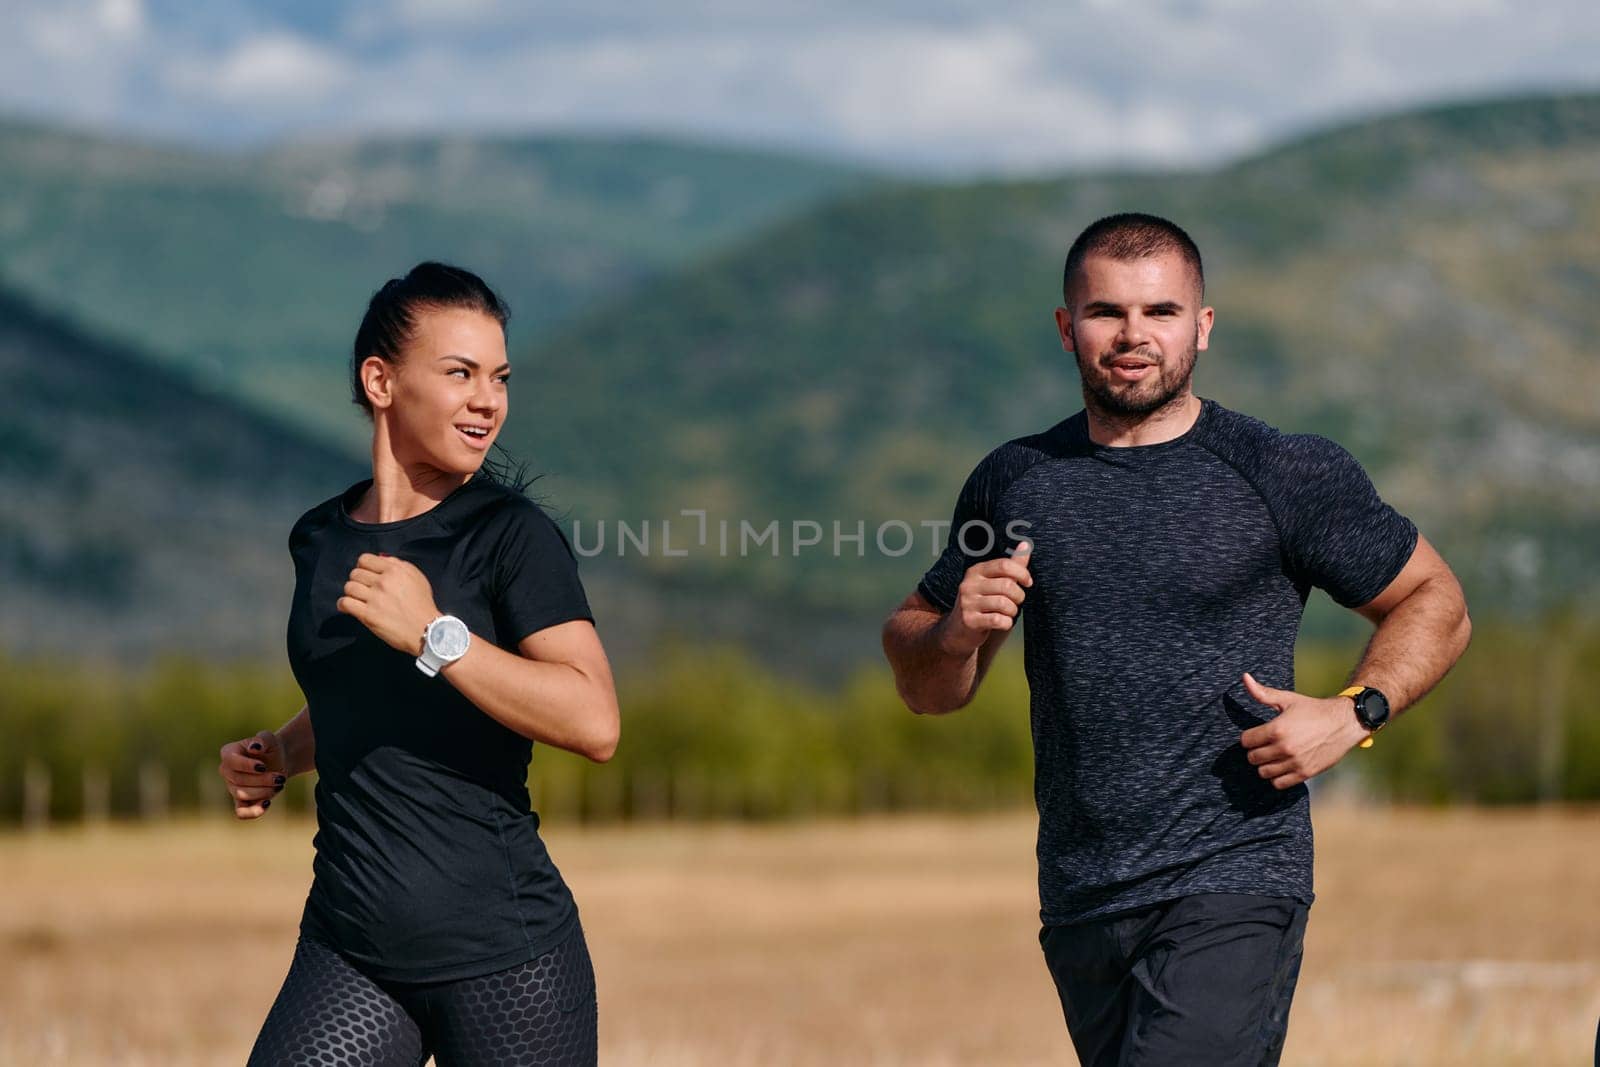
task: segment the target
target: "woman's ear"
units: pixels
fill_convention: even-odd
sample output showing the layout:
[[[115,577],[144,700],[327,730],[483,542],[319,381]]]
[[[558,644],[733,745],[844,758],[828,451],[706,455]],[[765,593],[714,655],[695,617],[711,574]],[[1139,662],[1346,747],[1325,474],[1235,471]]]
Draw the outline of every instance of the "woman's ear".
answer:
[[[392,404],[392,394],[395,375],[393,366],[381,357],[374,355],[366,358],[361,365],[360,374],[364,389],[369,402],[375,410],[386,408]]]

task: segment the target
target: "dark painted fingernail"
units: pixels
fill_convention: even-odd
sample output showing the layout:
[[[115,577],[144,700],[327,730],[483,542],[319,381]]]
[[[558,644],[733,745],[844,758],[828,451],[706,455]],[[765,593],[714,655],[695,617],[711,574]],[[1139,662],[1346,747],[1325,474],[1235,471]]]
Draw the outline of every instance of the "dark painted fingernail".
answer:
[[[286,782],[286,776],[281,774],[276,774],[273,779],[275,786],[282,787]]]
[[[265,772],[267,767],[262,763],[258,762],[254,764],[254,772],[260,773]]]
[[[258,741],[252,741],[248,747],[250,751],[256,751],[258,752],[262,750],[262,744]]]
[[[263,800],[262,805],[263,809],[269,808],[271,804],[271,799]]]

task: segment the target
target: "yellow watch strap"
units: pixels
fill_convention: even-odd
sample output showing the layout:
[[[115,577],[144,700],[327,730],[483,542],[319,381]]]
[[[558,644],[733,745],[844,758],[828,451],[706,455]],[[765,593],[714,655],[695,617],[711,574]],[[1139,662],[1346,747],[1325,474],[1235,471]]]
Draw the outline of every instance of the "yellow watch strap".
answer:
[[[1354,685],[1345,689],[1336,695],[1339,697],[1354,697],[1360,694],[1367,687],[1360,685]],[[1373,746],[1373,737],[1371,733],[1358,744],[1358,747],[1365,749]]]

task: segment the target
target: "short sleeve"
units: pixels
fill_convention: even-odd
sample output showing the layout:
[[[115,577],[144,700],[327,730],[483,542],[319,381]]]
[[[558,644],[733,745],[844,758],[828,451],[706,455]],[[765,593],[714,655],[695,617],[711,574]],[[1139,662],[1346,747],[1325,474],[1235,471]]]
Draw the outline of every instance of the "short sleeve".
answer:
[[[998,451],[986,457],[969,476],[959,494],[953,513],[946,546],[937,560],[924,574],[918,586],[918,593],[945,612],[953,610],[960,584],[969,568],[978,563],[1003,557],[1010,546],[1002,538],[994,516],[994,507],[997,497]]]
[[[1285,553],[1296,580],[1324,589],[1339,605],[1353,609],[1372,600],[1391,583],[1410,559],[1419,537],[1416,525],[1380,498],[1371,480],[1355,458],[1335,442],[1316,435],[1285,436],[1285,461],[1277,471],[1283,499],[1275,510],[1285,541]]]
[[[494,569],[492,603],[497,630],[512,649],[527,635],[560,623],[580,619],[594,621],[579,575],[576,557],[560,528],[532,501],[513,502],[506,517],[507,529],[499,542]]]

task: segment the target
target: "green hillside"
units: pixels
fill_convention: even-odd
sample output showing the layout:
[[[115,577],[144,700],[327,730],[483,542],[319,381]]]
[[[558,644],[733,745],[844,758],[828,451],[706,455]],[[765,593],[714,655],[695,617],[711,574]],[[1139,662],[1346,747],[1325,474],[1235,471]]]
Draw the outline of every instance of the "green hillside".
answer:
[[[581,322],[523,355],[519,414],[508,427],[510,442],[565,475],[565,495],[589,514],[670,517],[689,507],[730,518],[868,521],[944,519],[967,471],[995,443],[1047,426],[1081,406],[1075,371],[1053,334],[1061,261],[1072,236],[1099,215],[1133,208],[1169,215],[1191,229],[1205,254],[1216,328],[1197,375],[1197,391],[1290,430],[1328,433],[1354,450],[1393,499],[1453,558],[1484,602],[1517,609],[1600,591],[1600,304],[1600,96],[1523,99],[1433,110],[1326,132],[1215,171],[1175,174],[1097,174],[1052,181],[884,188],[824,205]],[[712,553],[650,565],[768,591],[779,601],[884,609],[930,561],[926,536],[907,558],[834,560],[826,550],[718,561]]]
[[[305,510],[371,473],[369,462],[319,444],[292,425],[222,394],[208,392],[124,346],[96,338],[0,288],[0,373],[16,384],[0,408],[0,655],[49,656],[79,666],[96,661],[141,662],[154,654],[179,653],[283,664],[283,635],[294,578],[285,543],[294,520]],[[701,640],[736,641],[776,660],[799,625],[815,636],[807,657],[790,659],[789,669],[854,663],[871,636],[861,619],[838,620],[828,613],[773,619],[738,594],[642,575],[630,561],[585,560],[582,575],[613,662],[623,665],[651,655],[661,639],[691,634]],[[571,517],[559,487],[543,482],[532,489],[558,517]]]
[[[384,280],[426,257],[455,260],[478,269],[502,289],[514,308],[517,337],[535,339],[576,312],[820,198],[866,184],[860,172],[825,163],[723,147],[638,139],[581,138],[430,138],[296,143],[254,153],[227,154],[93,136],[22,124],[0,124],[0,282],[44,308],[69,315],[96,331],[127,339],[174,369],[265,406],[331,439],[359,445],[365,430],[351,415],[340,372],[366,299]]]
[[[186,648],[209,655],[255,655],[279,649],[294,579],[285,547],[288,531],[301,511],[359,478],[361,469],[347,457],[310,442],[292,428],[222,395],[203,391],[120,346],[94,339],[0,290],[0,372],[14,384],[0,410],[0,582],[5,590],[0,646],[17,653],[46,651],[88,660],[131,657]]]
[[[1049,425],[1081,405],[1071,360],[1058,350],[1051,315],[1070,238],[1089,220],[1116,209],[1171,214],[1192,230],[1207,255],[1209,299],[1219,310],[1212,348],[1202,357],[1198,391],[1290,429],[1326,432],[1349,446],[1469,580],[1476,608],[1532,612],[1554,600],[1589,602],[1600,584],[1600,97],[1536,98],[1441,109],[1332,130],[1214,170],[1187,174],[1095,174],[1045,181],[858,187],[794,217],[740,231],[761,215],[750,186],[780,178],[745,156],[746,178],[730,183],[721,209],[681,207],[687,222],[628,227],[646,214],[648,177],[675,167],[691,170],[700,150],[577,141],[289,146],[257,157],[216,156],[15,128],[0,136],[0,171],[35,176],[0,196],[0,278],[33,277],[26,302],[0,292],[0,357],[25,385],[0,406],[0,578],[8,584],[0,639],[16,649],[72,647],[98,628],[129,651],[196,640],[206,648],[280,648],[288,564],[281,547],[297,513],[362,475],[366,427],[345,400],[343,345],[373,277],[470,235],[479,252],[459,256],[503,282],[490,255],[533,272],[507,288],[518,302],[514,410],[504,442],[548,477],[545,491],[571,531],[573,521],[651,520],[653,553],[617,561],[613,524],[604,556],[583,561],[609,649],[640,654],[663,632],[690,638],[739,637],[797,670],[874,651],[873,631],[932,558],[932,533],[919,529],[913,552],[882,558],[870,543],[883,520],[946,520],[957,488],[978,457],[1002,440]],[[627,292],[557,327],[540,321],[516,288]],[[696,545],[687,559],[662,552],[661,519],[673,520],[673,546],[685,547],[695,525],[680,509],[702,509],[734,526],[734,559]],[[550,261],[571,276],[520,255],[523,221],[548,234],[590,205],[589,223],[571,223],[575,253]],[[679,234],[728,227],[690,264],[650,277]],[[738,523],[785,523],[776,558],[768,543],[739,558]],[[539,187],[561,210],[523,213],[534,157],[554,160]],[[834,522],[866,525],[865,559],[828,545]],[[826,543],[792,554],[793,519],[821,523]],[[242,394],[274,398],[302,420],[293,426],[236,400]],[[341,426],[345,456],[307,442],[304,426]],[[192,386],[196,352],[219,361]]]

